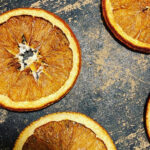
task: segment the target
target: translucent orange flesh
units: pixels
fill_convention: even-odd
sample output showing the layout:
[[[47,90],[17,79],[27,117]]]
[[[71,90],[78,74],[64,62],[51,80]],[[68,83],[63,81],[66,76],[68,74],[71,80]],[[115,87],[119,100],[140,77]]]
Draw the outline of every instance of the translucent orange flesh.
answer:
[[[0,84],[0,94],[5,95],[9,97],[14,101],[24,101],[26,100],[31,101],[36,100],[42,97],[44,97],[56,92],[65,82],[68,78],[72,68],[73,60],[73,56],[72,51],[69,47],[69,42],[64,34],[58,27],[54,26],[49,22],[41,18],[29,16],[16,16],[11,18],[6,22],[0,25]],[[36,82],[33,76],[31,68],[27,68],[21,72],[19,69],[20,65],[18,61],[15,56],[19,53],[18,43],[22,43],[22,36],[24,35],[28,45],[34,49],[39,48],[39,58],[38,62],[34,62],[35,68],[43,65],[44,71],[40,75],[38,80]]]
[[[66,120],[62,121],[56,122],[50,122],[42,126],[41,126],[34,131],[34,134],[29,137],[23,146],[23,150],[33,150],[37,149],[42,150],[107,150],[107,149],[104,143],[99,139],[96,136],[91,130],[80,124],[72,121]]]
[[[126,34],[142,42],[150,44],[150,1],[148,0],[110,0],[112,4],[113,12],[114,18],[115,16],[115,21],[120,25],[124,32],[128,33]]]

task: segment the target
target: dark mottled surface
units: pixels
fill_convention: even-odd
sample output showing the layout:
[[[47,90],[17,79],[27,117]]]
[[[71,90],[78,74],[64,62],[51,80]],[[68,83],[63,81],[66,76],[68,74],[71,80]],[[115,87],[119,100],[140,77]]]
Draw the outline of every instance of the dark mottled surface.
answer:
[[[27,1],[19,0],[0,0],[0,11],[1,13],[14,8],[23,7],[37,7],[45,9],[55,13],[65,20],[69,24],[76,35],[80,43],[82,51],[82,68],[81,73],[74,87],[67,96],[57,103],[42,110],[34,112],[24,113],[10,112],[0,107],[0,150],[11,150],[16,139],[22,130],[33,121],[47,114],[60,111],[72,111],[85,113],[100,123],[110,134],[116,145],[118,150],[146,150],[150,149],[150,145],[145,134],[144,123],[144,108],[150,89],[150,55],[146,55],[133,52],[126,48],[117,41],[113,37],[106,28],[101,18],[100,1],[94,0],[38,0],[40,1],[34,0]]]

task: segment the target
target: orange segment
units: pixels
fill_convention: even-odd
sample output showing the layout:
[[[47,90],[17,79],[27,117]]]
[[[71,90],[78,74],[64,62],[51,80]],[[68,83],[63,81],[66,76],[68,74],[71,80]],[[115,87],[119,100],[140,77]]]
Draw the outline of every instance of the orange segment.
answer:
[[[17,101],[25,101],[27,99],[28,101],[35,100],[41,97],[42,93],[41,95],[41,89],[37,85],[31,73],[29,72],[25,72],[25,71],[20,73],[17,79],[11,87],[9,91],[9,96],[12,100]]]
[[[60,135],[61,129],[62,131],[61,123],[53,122],[54,123],[43,125],[45,126],[40,127],[35,130],[34,136],[38,137],[40,139],[43,141],[48,143],[49,147],[50,148],[55,150],[56,149],[61,149],[61,144]]]
[[[150,2],[148,1],[127,0],[104,0],[102,1],[103,15],[104,17],[106,22],[110,29],[118,39],[128,46],[134,50],[137,50],[143,52],[150,53],[150,6]]]
[[[0,58],[3,59],[1,58],[5,59],[12,58],[15,56],[12,54],[8,51],[7,52],[7,48],[6,50],[1,44],[0,49],[0,55],[1,53]]]
[[[0,80],[2,83],[0,86],[0,105],[10,109],[22,111],[27,110],[33,110],[41,108],[50,104],[58,100],[66,94],[71,88],[75,82],[79,73],[80,69],[81,56],[80,55],[80,48],[77,40],[75,36],[71,30],[65,22],[58,17],[51,13],[40,9],[32,9],[23,8],[19,9],[16,9],[5,13],[0,16],[0,58],[2,58],[0,61]],[[5,77],[8,75],[9,73],[9,77]]]
[[[56,80],[60,83],[63,84],[68,77],[69,75],[69,73],[72,67],[72,54],[70,49],[66,49],[65,51],[61,50],[52,50],[49,54],[48,56],[44,57],[43,56],[43,61],[47,64],[49,65],[47,66],[45,66],[45,71],[48,72],[51,77]]]
[[[73,140],[74,129],[73,128],[72,123],[68,123],[71,121],[66,121],[68,120],[64,121],[61,121],[61,130],[60,134],[61,148],[64,149],[67,147],[68,147],[69,150],[69,145],[70,145],[72,140]]]
[[[30,136],[27,142],[22,149],[23,150],[36,150],[38,148],[40,150],[49,150],[49,145],[45,142],[34,136]]]
[[[34,122],[22,131],[16,142],[13,150],[25,150],[29,149],[31,150],[40,148],[37,146],[40,145],[47,150],[83,150],[116,150],[116,148],[107,132],[97,123],[83,114],[70,112],[61,112],[63,113],[50,114]]]
[[[6,24],[5,23],[1,25],[0,26],[0,47],[2,47],[6,49],[8,51],[14,55],[18,53],[19,52],[17,43],[12,35],[8,30],[8,28]]]
[[[93,142],[88,148],[88,150],[94,150],[96,147],[97,149],[96,150],[105,150],[106,148],[106,147],[102,141],[98,141],[100,140],[98,139],[94,141]]]
[[[28,44],[29,42],[31,37],[33,22],[33,17],[31,16],[17,16],[10,18],[6,23],[6,25],[10,32],[17,42],[20,43],[22,42],[22,36],[24,35],[27,41]]]
[[[107,150],[107,149],[103,142],[95,137],[95,134],[90,130],[87,128],[86,128],[80,124],[75,124],[77,123],[72,122],[73,126],[72,124],[73,132],[72,139],[67,147],[72,150],[75,150],[80,148],[81,149],[89,149],[89,147],[93,147],[93,143],[96,147],[92,150]],[[95,145],[95,143],[96,142],[99,144]],[[88,138],[88,143],[87,140],[87,136]],[[101,145],[101,147],[97,146],[100,145]],[[64,136],[66,136],[65,134]]]
[[[33,24],[32,33],[29,45],[32,47],[37,48],[38,46],[42,46],[42,42],[45,42],[45,40],[47,37],[49,33],[53,29],[53,25],[49,22],[41,18],[35,17],[33,21]],[[39,33],[40,30],[40,35]]]
[[[51,80],[46,74],[42,73],[41,74],[39,78],[39,80],[37,84],[40,86],[40,89],[42,93],[42,97],[48,96],[49,95],[58,90],[57,83],[58,85],[57,81],[55,81]],[[55,82],[55,84],[53,83]]]
[[[0,90],[0,94],[2,94],[6,96],[8,96],[8,93],[10,89],[14,82],[15,83],[17,79],[17,77],[19,74],[18,70],[17,72],[15,68],[11,67],[7,68],[7,66],[5,70],[1,68],[5,67],[5,65],[3,61],[3,66],[0,65],[0,84],[1,82]],[[5,62],[7,64],[11,62]]]

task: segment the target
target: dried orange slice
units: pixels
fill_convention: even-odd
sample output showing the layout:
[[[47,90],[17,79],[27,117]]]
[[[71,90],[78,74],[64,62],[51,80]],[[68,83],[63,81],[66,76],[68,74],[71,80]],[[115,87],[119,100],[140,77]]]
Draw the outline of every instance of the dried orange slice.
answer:
[[[139,0],[141,1],[135,0],[102,0],[102,5],[103,15],[106,22],[106,23],[112,32],[116,37],[117,38],[126,45],[134,50],[147,53],[150,53],[150,5],[150,1],[146,0]]]
[[[17,140],[13,149],[14,150],[33,150],[37,149],[42,150],[42,149],[47,150],[116,150],[116,148],[111,138],[105,129],[102,127],[96,122],[90,118],[84,115],[79,113],[67,112],[62,112],[60,113],[56,113],[45,116],[34,122],[23,130]]]
[[[81,61],[80,50],[79,44],[74,34],[68,25],[61,19],[57,16],[47,11],[41,9],[29,8],[20,8],[12,10],[0,15],[0,105],[12,110],[23,111],[37,110],[55,102],[65,95],[71,88],[75,82],[79,73]]]
[[[150,138],[150,97],[149,97],[146,109],[146,115],[145,120],[147,133],[149,138]]]

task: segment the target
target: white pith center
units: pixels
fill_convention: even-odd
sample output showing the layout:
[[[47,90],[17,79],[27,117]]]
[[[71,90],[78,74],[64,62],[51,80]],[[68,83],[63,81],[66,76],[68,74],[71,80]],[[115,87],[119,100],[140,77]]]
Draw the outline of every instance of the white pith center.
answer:
[[[28,67],[34,62],[38,60],[37,53],[38,55],[38,51],[34,49],[29,47],[28,45],[20,43],[19,46],[19,54],[16,55],[16,56],[19,60],[19,62],[21,66],[20,71],[22,71],[26,68]],[[30,55],[27,55],[27,53],[30,53]]]
[[[20,71],[22,71],[26,69],[28,66],[29,68],[32,63],[33,65],[33,63],[38,61],[38,50],[36,49],[34,49],[29,46],[25,43],[20,43],[19,46],[19,52],[16,56],[16,59],[17,57],[19,61],[21,68],[20,66]],[[33,76],[36,81],[38,80],[40,75],[43,70],[43,66],[41,66],[37,69],[39,70],[33,71],[32,69],[32,72]]]

